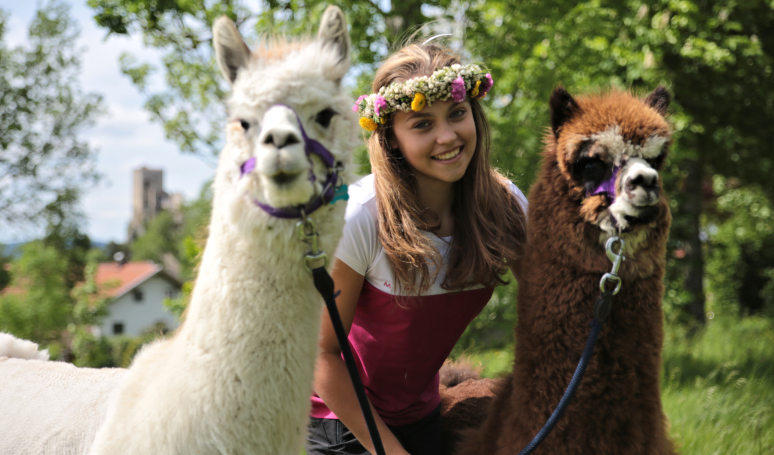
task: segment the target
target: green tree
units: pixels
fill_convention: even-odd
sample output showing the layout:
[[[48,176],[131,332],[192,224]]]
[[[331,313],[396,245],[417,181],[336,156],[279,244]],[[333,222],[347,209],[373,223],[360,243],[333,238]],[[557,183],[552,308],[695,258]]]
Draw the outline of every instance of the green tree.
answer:
[[[120,60],[122,70],[146,97],[145,108],[150,112],[152,120],[163,125],[167,138],[178,144],[182,151],[210,159],[220,151],[225,113],[221,105],[227,89],[215,62],[211,44],[211,26],[219,16],[228,15],[248,40],[261,42],[260,36],[285,33],[294,36],[315,31],[327,3],[318,1],[276,0],[260,1],[252,8],[240,2],[195,2],[180,0],[141,2],[130,0],[89,0],[88,4],[94,10],[96,23],[112,34],[141,34],[146,44],[163,52],[162,65],[166,86],[164,90],[152,93],[148,86],[148,77],[160,69],[148,63],[140,63],[135,55],[124,54]],[[422,5],[443,5],[451,2],[425,2],[413,0],[386,3],[367,0],[346,0],[337,4],[348,14],[355,60],[367,69],[384,56],[392,43],[406,31],[423,23],[428,19],[423,12]]]
[[[766,121],[774,115],[774,80],[771,76],[774,47],[774,5],[762,0],[745,2],[725,1],[712,2],[663,0],[654,2],[633,1],[541,2],[535,0],[519,2],[505,0],[473,4],[467,13],[469,45],[491,67],[496,83],[490,103],[495,134],[495,160],[522,185],[529,184],[536,174],[541,138],[536,133],[548,124],[547,100],[553,87],[561,82],[572,92],[583,92],[611,86],[646,91],[661,83],[669,86],[674,96],[672,117],[675,133],[672,156],[663,177],[672,201],[674,221],[671,233],[669,285],[677,301],[671,303],[685,309],[696,321],[704,321],[704,246],[707,238],[702,216],[711,212],[704,199],[713,175],[738,178],[741,182],[759,184],[770,195],[774,188],[767,176],[771,171],[773,158],[768,148],[774,139]],[[683,259],[673,258],[676,250],[687,253]]]
[[[43,215],[46,225],[45,235],[43,239],[43,244],[54,248],[67,260],[68,270],[64,277],[67,288],[72,289],[77,283],[85,280],[84,271],[90,254],[96,254],[91,247],[91,241],[87,234],[81,233],[79,225],[85,217],[78,207],[79,200],[77,192],[68,190],[56,195],[55,199],[46,206]]]
[[[76,47],[77,27],[69,15],[68,5],[52,0],[37,11],[30,26],[27,45],[9,49],[3,40],[7,15],[0,9],[0,124],[0,224],[24,227],[37,220],[51,203],[59,200],[59,196],[76,197],[98,179],[95,169],[95,150],[79,137],[84,128],[89,127],[103,110],[101,97],[92,93],[84,93],[78,83],[80,68],[80,52]]]
[[[212,205],[212,182],[206,182],[202,187],[198,198],[183,205],[183,226],[181,232],[181,239],[178,245],[178,253],[177,257],[181,264],[181,277],[184,282],[181,295],[173,299],[168,298],[164,299],[164,304],[180,321],[189,301],[196,276],[196,271],[207,240],[209,223]]]
[[[40,241],[26,243],[22,248],[22,255],[12,263],[12,278],[10,286],[14,291],[0,295],[0,330],[11,333],[18,337],[32,340],[45,346],[60,339],[61,332],[65,330],[70,320],[72,305],[64,278],[67,272],[67,260],[55,248],[46,246]]]
[[[202,187],[198,198],[190,202],[184,203],[182,210],[183,214],[183,226],[181,230],[181,238],[178,248],[178,258],[181,263],[181,278],[186,281],[192,281],[195,277],[195,273],[208,236],[208,229],[212,206],[212,182],[206,182]]]
[[[757,185],[771,200],[774,186],[768,176],[774,170],[770,151],[774,132],[767,124],[774,115],[772,56],[774,48],[774,5],[768,0],[735,1],[673,0],[590,0],[586,1],[492,0],[484,2],[382,2],[350,0],[340,5],[348,16],[359,88],[366,89],[374,68],[401,36],[430,17],[449,19],[459,41],[464,36],[464,50],[474,60],[487,63],[496,82],[491,95],[485,100],[493,127],[495,163],[525,190],[532,183],[540,160],[542,133],[548,125],[548,99],[553,88],[560,82],[574,94],[613,87],[644,93],[663,83],[674,93],[671,117],[675,133],[671,157],[662,175],[672,201],[673,225],[669,246],[667,307],[681,310],[684,316],[702,322],[705,314],[705,251],[713,240],[706,232],[717,212],[711,193],[713,175],[740,181],[744,185]],[[162,93],[147,94],[147,107],[184,151],[205,154],[217,153],[223,112],[213,108],[223,98],[225,88],[212,61],[209,28],[214,18],[224,13],[232,17],[249,40],[260,33],[311,31],[324,6],[323,2],[275,1],[261,2],[257,11],[233,2],[214,4],[176,1],[139,3],[123,0],[90,0],[97,22],[111,33],[143,35],[147,44],[163,50],[167,88]],[[148,75],[157,69],[126,56],[122,60],[125,73],[144,91]],[[192,121],[190,112],[206,112],[209,117]]]
[[[180,240],[180,226],[178,226],[173,217],[168,211],[162,211],[157,214],[154,219],[149,222],[144,233],[132,242],[130,246],[131,256],[132,260],[149,260],[159,263],[163,262],[163,255],[168,252],[176,257],[178,256],[178,247]]]
[[[0,294],[3,290],[10,282],[11,277],[9,269],[12,258],[5,254],[5,245],[0,243]]]
[[[107,337],[95,334],[93,327],[97,326],[108,312],[108,306],[110,299],[107,293],[114,285],[109,282],[99,287],[96,282],[96,275],[98,264],[94,259],[98,252],[94,250],[84,272],[85,280],[77,285],[70,294],[74,302],[71,315],[71,322],[67,328],[72,340],[70,347],[70,359],[76,366],[97,368],[119,366],[112,356],[113,347]]]
[[[774,205],[759,185],[740,185],[738,179],[726,179],[718,175],[713,178],[713,191],[718,197],[713,203],[714,213],[708,216],[707,229],[709,244],[707,257],[708,309],[717,315],[738,312],[743,315],[767,314],[774,317],[774,309],[771,291],[774,268],[774,225],[771,221],[774,214]]]

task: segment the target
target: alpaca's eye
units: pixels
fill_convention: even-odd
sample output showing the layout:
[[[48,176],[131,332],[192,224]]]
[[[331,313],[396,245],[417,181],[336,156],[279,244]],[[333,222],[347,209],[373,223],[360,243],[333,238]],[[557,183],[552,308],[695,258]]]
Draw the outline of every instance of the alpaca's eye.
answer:
[[[250,126],[249,122],[248,122],[244,120],[240,120],[240,124],[244,130],[245,131],[247,131],[248,130]]]
[[[583,182],[589,183],[590,182],[599,182],[604,178],[607,171],[607,167],[605,163],[598,158],[586,158],[578,161],[574,167],[574,174],[576,178]]]
[[[586,162],[582,172],[582,179],[587,182],[593,182],[600,181],[604,176],[605,170],[606,172],[606,167],[604,163],[597,159]]]
[[[323,127],[326,128],[330,125],[332,118],[336,113],[332,108],[327,108],[317,113],[315,117],[315,121]]]

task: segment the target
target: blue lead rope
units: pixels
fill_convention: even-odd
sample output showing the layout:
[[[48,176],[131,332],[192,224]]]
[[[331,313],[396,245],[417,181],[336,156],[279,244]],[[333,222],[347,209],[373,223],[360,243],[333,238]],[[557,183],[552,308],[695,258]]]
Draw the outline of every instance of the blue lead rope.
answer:
[[[518,455],[528,455],[532,453],[552,430],[561,417],[573,397],[576,390],[582,379],[589,361],[591,357],[603,323],[599,322],[595,317],[591,324],[592,329],[588,339],[579,363],[569,384],[560,402],[544,426],[533,439]]]
[[[602,293],[595,303],[593,311],[594,318],[590,324],[592,328],[581,358],[570,382],[562,398],[554,411],[544,426],[527,446],[518,455],[528,455],[532,453],[552,430],[565,411],[583,377],[589,361],[591,357],[601,329],[611,310],[613,296],[618,293],[621,287],[621,278],[617,275],[621,264],[625,260],[624,253],[624,239],[614,236],[607,240],[605,248],[608,259],[612,262],[612,271],[603,275],[600,284],[600,289]],[[615,288],[608,290],[606,286],[609,281],[615,283]],[[619,246],[618,253],[614,252],[613,247],[617,242]]]
[[[539,446],[554,427],[563,414],[573,397],[583,377],[589,361],[591,357],[601,329],[609,314],[612,303],[612,297],[620,287],[615,290],[606,290],[604,285],[605,281],[604,277],[601,286],[603,291],[594,306],[594,318],[591,323],[591,331],[580,360],[571,380],[563,396],[558,405],[543,427],[533,439],[518,455],[529,455]]]

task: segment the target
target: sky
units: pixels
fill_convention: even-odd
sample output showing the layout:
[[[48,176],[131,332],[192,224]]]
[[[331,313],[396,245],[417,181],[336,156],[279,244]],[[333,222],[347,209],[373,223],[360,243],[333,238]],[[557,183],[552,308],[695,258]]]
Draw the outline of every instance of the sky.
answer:
[[[80,82],[83,92],[95,92],[101,94],[108,113],[97,120],[95,126],[83,132],[81,137],[97,150],[97,169],[104,177],[99,184],[88,189],[82,198],[82,208],[88,222],[81,228],[93,241],[122,243],[126,241],[127,229],[132,213],[132,182],[133,170],[142,166],[163,170],[165,192],[181,192],[186,200],[196,199],[203,184],[214,177],[214,165],[193,156],[182,154],[174,143],[166,139],[160,124],[151,123],[149,114],[143,108],[144,98],[128,78],[120,73],[118,58],[122,52],[131,52],[141,61],[158,64],[161,54],[143,46],[141,37],[106,37],[106,32],[96,26],[85,0],[72,0],[70,13],[80,28],[79,47],[83,49]],[[9,13],[5,39],[6,45],[13,47],[24,44],[27,40],[27,32],[38,2],[33,1],[0,0],[0,7]],[[18,230],[0,229],[0,243],[13,243],[41,237],[43,233],[41,228],[36,230]]]

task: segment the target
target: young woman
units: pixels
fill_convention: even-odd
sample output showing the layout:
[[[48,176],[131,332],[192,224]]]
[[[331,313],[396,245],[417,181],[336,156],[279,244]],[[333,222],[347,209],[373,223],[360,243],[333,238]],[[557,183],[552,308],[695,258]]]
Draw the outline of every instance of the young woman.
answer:
[[[492,87],[492,77],[477,65],[461,65],[458,56],[434,44],[408,45],[386,60],[375,76],[372,95],[360,97],[355,108],[361,115],[360,125],[373,132],[368,143],[373,174],[350,186],[344,234],[337,251],[332,273],[339,294],[337,302],[387,455],[431,455],[439,453],[439,369],[466,327],[487,303],[507,266],[517,275],[525,233],[526,200],[520,190],[490,166],[490,130],[479,101]],[[307,454],[356,454],[375,453],[328,315],[324,313],[315,381]]]

